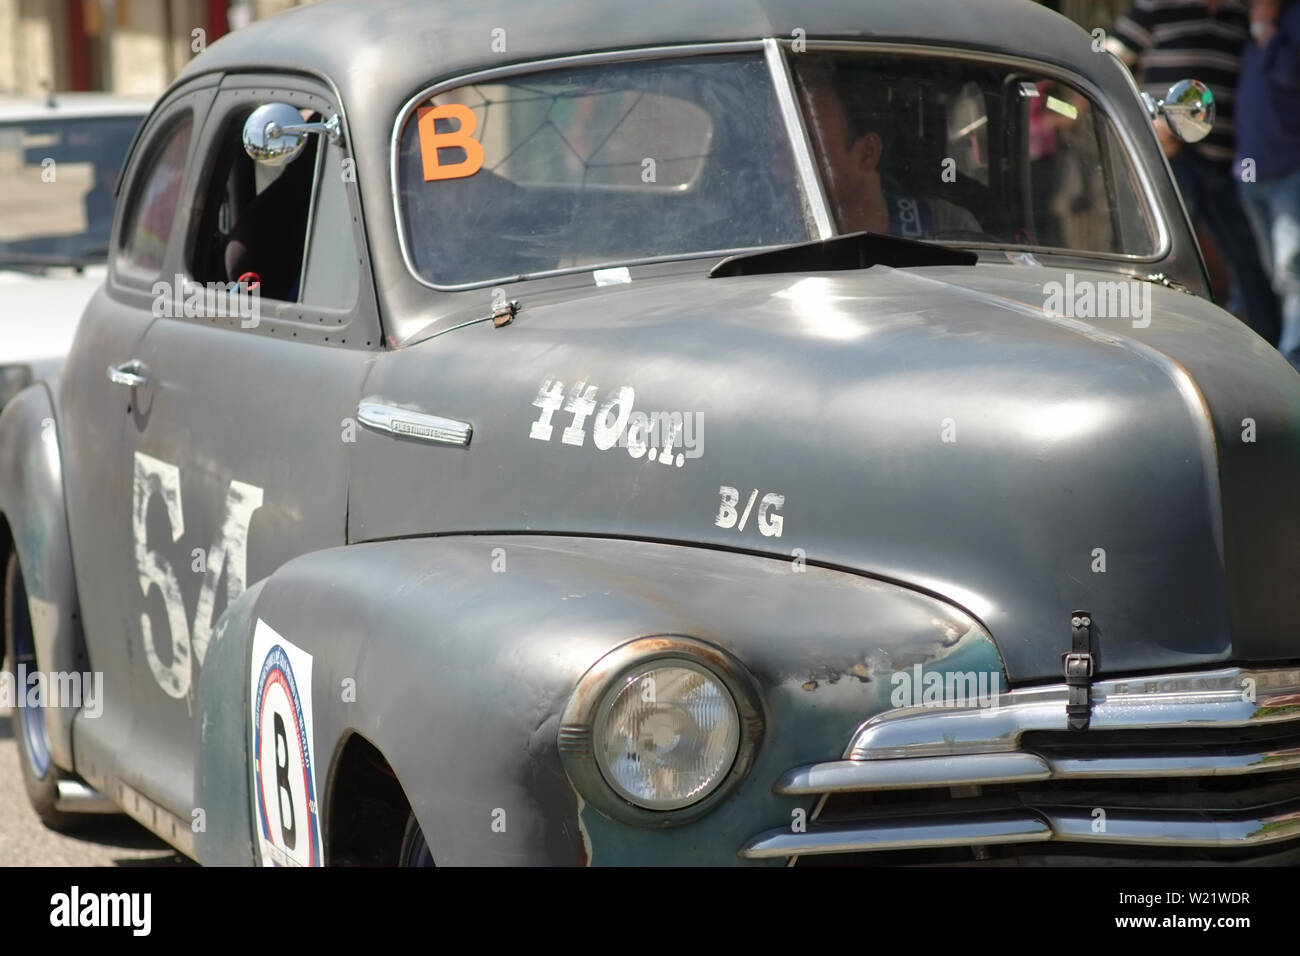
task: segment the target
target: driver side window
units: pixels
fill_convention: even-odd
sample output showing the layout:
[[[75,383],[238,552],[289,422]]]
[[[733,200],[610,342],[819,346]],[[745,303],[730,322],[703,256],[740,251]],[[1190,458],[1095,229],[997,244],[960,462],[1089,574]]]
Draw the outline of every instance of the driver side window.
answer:
[[[346,309],[356,301],[356,258],[346,189],[341,177],[342,151],[317,134],[306,135],[302,152],[282,166],[272,166],[252,160],[242,147],[242,127],[258,103],[249,100],[226,117],[205,193],[206,197],[189,263],[192,277],[200,283],[257,283],[262,299]],[[330,283],[320,281],[325,264],[331,264],[344,275],[332,274]],[[301,109],[304,123],[326,118],[309,109]]]

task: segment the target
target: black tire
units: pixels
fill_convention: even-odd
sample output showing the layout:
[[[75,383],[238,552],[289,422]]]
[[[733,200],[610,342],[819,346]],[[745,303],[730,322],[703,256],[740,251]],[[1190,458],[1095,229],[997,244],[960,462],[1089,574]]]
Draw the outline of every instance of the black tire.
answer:
[[[3,589],[5,666],[12,676],[15,699],[11,719],[27,796],[35,812],[45,826],[57,831],[68,831],[83,827],[93,818],[86,814],[70,814],[56,809],[58,784],[60,780],[78,779],[56,767],[51,761],[44,709],[17,705],[21,697],[25,702],[26,689],[18,681],[19,667],[24,664],[24,675],[41,670],[34,643],[27,595],[17,554],[11,551],[4,566]]]
[[[409,817],[404,833],[398,862],[400,866],[406,867],[435,866],[432,854],[415,815],[412,813]]]

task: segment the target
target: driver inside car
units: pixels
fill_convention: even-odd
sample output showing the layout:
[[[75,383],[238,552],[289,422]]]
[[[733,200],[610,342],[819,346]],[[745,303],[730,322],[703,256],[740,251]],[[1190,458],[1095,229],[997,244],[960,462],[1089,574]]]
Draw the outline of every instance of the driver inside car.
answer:
[[[935,195],[910,193],[885,173],[883,164],[888,146],[881,131],[888,132],[887,113],[878,102],[876,90],[880,80],[868,74],[855,75],[848,69],[811,70],[803,76],[805,101],[823,178],[827,185],[828,199],[840,230],[846,233],[864,231],[918,240],[939,239],[984,232],[978,220],[964,208]]]

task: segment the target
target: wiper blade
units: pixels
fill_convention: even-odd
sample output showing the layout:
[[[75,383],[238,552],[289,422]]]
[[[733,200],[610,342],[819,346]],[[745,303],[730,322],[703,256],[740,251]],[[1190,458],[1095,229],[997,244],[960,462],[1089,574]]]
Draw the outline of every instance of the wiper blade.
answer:
[[[952,265],[975,265],[978,260],[976,253],[930,242],[911,240],[869,232],[860,232],[824,240],[814,240],[771,250],[728,257],[713,268],[709,277],[723,277],[798,272],[840,271],[867,268],[874,265],[882,265],[894,268]]]

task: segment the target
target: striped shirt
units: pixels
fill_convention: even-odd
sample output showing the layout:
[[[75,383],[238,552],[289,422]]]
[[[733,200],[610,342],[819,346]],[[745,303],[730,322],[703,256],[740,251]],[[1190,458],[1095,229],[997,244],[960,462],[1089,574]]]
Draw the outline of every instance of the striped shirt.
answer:
[[[1225,164],[1233,162],[1235,145],[1234,102],[1243,48],[1250,39],[1247,0],[1220,0],[1216,5],[1202,0],[1135,0],[1129,12],[1116,20],[1112,38],[1121,49],[1116,50],[1128,61],[1137,60],[1137,71],[1144,90],[1162,99],[1171,85],[1181,79],[1199,79],[1211,89],[1216,100],[1217,116],[1211,133],[1194,147],[1205,158]]]

